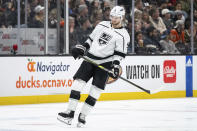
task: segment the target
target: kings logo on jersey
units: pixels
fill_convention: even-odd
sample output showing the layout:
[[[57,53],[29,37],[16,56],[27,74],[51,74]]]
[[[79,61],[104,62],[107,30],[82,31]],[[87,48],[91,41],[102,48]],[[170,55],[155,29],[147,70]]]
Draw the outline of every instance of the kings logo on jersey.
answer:
[[[104,45],[109,44],[107,43],[111,40],[112,36],[104,32],[103,32],[99,38],[98,41],[100,45]]]

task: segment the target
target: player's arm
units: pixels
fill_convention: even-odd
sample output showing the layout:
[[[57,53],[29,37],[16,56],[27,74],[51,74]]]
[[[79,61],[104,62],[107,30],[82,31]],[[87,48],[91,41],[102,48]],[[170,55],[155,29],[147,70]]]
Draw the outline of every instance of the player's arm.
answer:
[[[109,73],[109,77],[110,76],[115,79],[118,78],[120,70],[120,61],[125,58],[125,57],[127,53],[127,48],[129,41],[130,43],[130,39],[129,35],[126,35],[126,37],[122,37],[122,39],[117,39],[116,44],[115,50],[114,51],[114,55],[113,66],[112,73]]]
[[[130,37],[126,32],[125,36],[123,33],[120,38],[116,40],[116,43],[114,53],[114,61],[119,61],[119,64],[121,60],[124,59],[127,53],[127,48],[128,44],[130,41]]]
[[[86,51],[90,48],[95,37],[97,33],[101,30],[102,26],[98,24],[89,36],[87,40],[85,41],[86,42],[79,45],[76,45],[72,50],[72,55],[75,59],[79,58],[79,57],[84,55]]]

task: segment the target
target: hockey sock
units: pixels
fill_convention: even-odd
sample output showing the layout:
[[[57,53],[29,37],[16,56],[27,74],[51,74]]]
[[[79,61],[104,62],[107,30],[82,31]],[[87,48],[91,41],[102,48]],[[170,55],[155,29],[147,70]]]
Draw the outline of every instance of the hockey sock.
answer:
[[[76,79],[73,84],[73,90],[72,88],[71,92],[68,105],[67,110],[70,110],[75,111],[77,107],[78,103],[80,99],[80,93],[82,89],[86,84],[86,82],[82,80],[78,79]]]
[[[81,113],[85,115],[86,116],[89,114],[96,103],[97,99],[99,98],[101,93],[103,90],[100,89],[93,85],[92,84],[89,95],[85,101],[85,102],[81,110]]]
[[[69,99],[68,108],[66,109],[70,110],[75,111],[79,100],[80,98],[80,92],[79,91],[71,90],[70,98]]]
[[[86,116],[90,113],[96,102],[96,99],[89,95],[85,101],[85,102],[81,110],[81,113],[85,115]]]

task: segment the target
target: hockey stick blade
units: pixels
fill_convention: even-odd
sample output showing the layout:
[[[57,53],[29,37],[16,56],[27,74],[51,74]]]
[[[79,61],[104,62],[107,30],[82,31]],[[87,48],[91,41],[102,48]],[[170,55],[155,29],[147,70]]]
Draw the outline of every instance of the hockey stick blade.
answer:
[[[150,94],[155,94],[161,91],[162,91],[163,87],[160,87],[160,88],[150,91]]]
[[[125,78],[124,78],[120,76],[118,78],[123,80],[128,83],[129,83],[138,88],[149,94],[154,94],[159,92],[160,90],[161,92],[161,88],[151,91],[152,90],[148,90],[130,81]],[[93,64],[103,70],[107,72],[111,72],[111,70],[107,69],[106,68],[102,66],[87,58],[83,56],[79,56],[82,58],[86,61]]]

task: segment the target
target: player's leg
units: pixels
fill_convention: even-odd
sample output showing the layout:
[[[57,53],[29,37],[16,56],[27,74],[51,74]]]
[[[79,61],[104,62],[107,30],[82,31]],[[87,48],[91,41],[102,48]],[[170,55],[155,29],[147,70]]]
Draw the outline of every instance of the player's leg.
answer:
[[[78,103],[80,99],[80,94],[82,90],[85,86],[87,82],[92,76],[92,65],[84,61],[81,65],[80,67],[74,76],[74,83],[73,83],[70,95],[68,104],[67,109],[65,112],[62,112],[58,113],[58,120],[65,122],[65,123],[70,125],[73,118],[74,118],[74,114],[76,110]]]
[[[97,67],[94,67],[94,71],[92,85],[90,89],[90,91],[89,95],[85,101],[84,105],[83,105],[80,113],[78,119],[78,127],[79,127],[83,126],[86,122],[85,118],[91,111],[95,105],[97,100],[98,100],[101,94],[105,87],[106,83],[108,79],[108,73],[102,70]],[[111,69],[111,63],[104,63],[106,64],[101,65],[109,69],[110,67]]]
[[[76,79],[73,84],[73,89],[71,91],[69,100],[67,108],[68,109],[64,112],[62,112],[58,113],[58,120],[59,120],[69,125],[71,125],[72,121],[73,117],[74,119],[74,114],[77,107],[78,103],[80,99],[80,93],[82,90],[82,89],[86,84],[86,82],[80,79]]]
[[[90,89],[90,92],[84,103],[84,105],[83,105],[80,113],[78,117],[78,125],[76,126],[80,127],[83,126],[86,122],[85,118],[91,111],[95,105],[97,100],[100,96],[101,92],[102,94],[103,89],[100,89],[94,85],[92,85]]]

